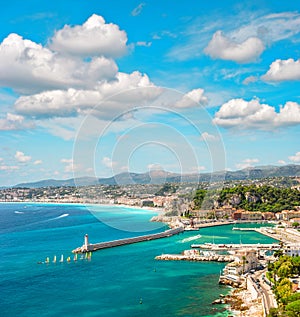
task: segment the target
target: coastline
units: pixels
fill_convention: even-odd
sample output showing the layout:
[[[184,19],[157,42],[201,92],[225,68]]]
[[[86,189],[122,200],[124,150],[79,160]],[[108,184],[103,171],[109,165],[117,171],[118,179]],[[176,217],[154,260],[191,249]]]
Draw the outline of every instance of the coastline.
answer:
[[[94,206],[115,207],[119,207],[133,209],[146,210],[155,212],[160,213],[165,213],[163,212],[165,211],[160,208],[150,207],[144,207],[134,206],[122,204],[115,204],[99,203],[95,203],[75,202],[66,202],[58,201],[54,202],[40,201],[0,201],[0,204],[32,204],[32,205],[36,204],[43,205],[43,204],[48,205],[59,205],[80,206],[85,206],[85,207],[90,206]]]
[[[229,291],[228,299],[229,299],[227,304],[230,306],[225,308],[229,315],[233,315],[239,317],[258,317],[263,316],[263,306],[262,301],[255,297],[255,293],[248,289],[237,289],[235,288]],[[6,202],[1,201],[0,204],[21,204],[25,205],[28,204],[49,205],[53,205],[84,206],[88,208],[88,206],[95,206],[118,207],[131,209],[146,210],[156,212],[163,214],[163,210],[158,208],[144,207],[131,206],[122,204],[112,204],[90,203],[85,203],[55,202],[37,202],[39,201],[32,202],[28,201]],[[209,222],[209,223],[201,224],[201,228],[208,227],[212,227],[220,225],[228,225],[228,223]],[[259,232],[260,234],[264,234],[263,232]]]

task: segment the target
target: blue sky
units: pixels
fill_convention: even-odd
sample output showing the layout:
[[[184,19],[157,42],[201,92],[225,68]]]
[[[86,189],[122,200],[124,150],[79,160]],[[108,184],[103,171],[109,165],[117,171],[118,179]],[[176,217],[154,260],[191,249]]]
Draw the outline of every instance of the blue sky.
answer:
[[[50,1],[21,1],[13,0],[2,5],[0,35],[0,186],[49,178],[63,179],[84,175],[106,177],[124,171],[144,172],[153,169],[163,169],[174,172],[206,172],[225,169],[234,170],[253,166],[295,164],[300,162],[299,136],[300,126],[300,5],[293,1],[252,1],[246,4],[239,1],[124,1],[78,0]]]

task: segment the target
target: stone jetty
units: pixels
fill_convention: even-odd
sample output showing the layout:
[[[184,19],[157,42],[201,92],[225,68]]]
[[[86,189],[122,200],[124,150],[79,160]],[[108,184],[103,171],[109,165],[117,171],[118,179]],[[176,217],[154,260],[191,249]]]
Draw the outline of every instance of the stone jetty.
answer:
[[[180,227],[178,228],[170,229],[163,232],[152,234],[123,239],[104,242],[94,243],[96,244],[90,244],[88,239],[88,235],[86,234],[84,238],[84,242],[83,246],[77,248],[72,251],[74,253],[80,253],[93,252],[102,249],[114,247],[131,244],[140,242],[153,240],[171,236],[180,233],[184,231],[184,227]]]
[[[217,254],[205,255],[201,255],[189,253],[190,254],[163,254],[155,257],[156,260],[175,261],[194,261],[205,262],[209,261],[220,262],[230,262],[234,261],[234,257],[230,255],[221,255]]]

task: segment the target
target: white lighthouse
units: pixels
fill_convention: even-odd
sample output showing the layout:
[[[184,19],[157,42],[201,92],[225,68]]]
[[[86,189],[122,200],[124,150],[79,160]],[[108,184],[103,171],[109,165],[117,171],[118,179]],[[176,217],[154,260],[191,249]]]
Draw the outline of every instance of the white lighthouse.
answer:
[[[85,234],[84,239],[84,250],[88,251],[89,242],[88,239],[88,234]]]

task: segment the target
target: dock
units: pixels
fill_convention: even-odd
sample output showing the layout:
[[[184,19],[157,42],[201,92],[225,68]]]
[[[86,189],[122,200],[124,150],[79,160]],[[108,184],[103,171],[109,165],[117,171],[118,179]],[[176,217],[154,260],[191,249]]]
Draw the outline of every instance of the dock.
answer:
[[[91,244],[88,241],[88,235],[85,235],[84,243],[83,246],[77,248],[72,251],[74,253],[79,253],[94,252],[98,250],[109,248],[126,245],[145,241],[149,241],[166,237],[169,237],[175,235],[184,231],[184,227],[177,227],[179,228],[170,229],[163,232],[146,235],[116,240]]]
[[[280,244],[259,244],[261,243],[253,244],[220,244],[206,243],[204,244],[193,244],[192,243],[191,248],[198,248],[202,249],[215,251],[226,250],[235,250],[244,248],[249,249],[268,250],[275,250],[280,249]]]

